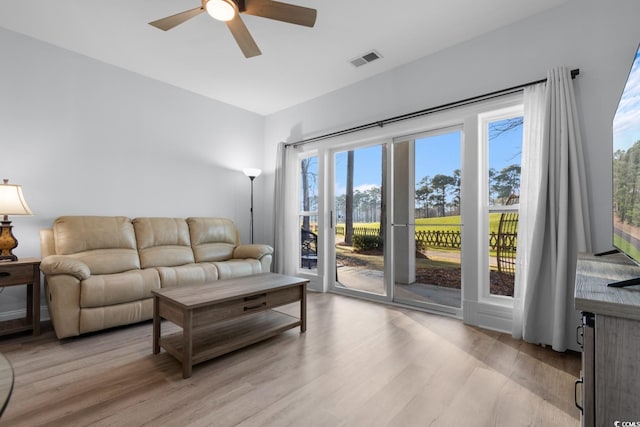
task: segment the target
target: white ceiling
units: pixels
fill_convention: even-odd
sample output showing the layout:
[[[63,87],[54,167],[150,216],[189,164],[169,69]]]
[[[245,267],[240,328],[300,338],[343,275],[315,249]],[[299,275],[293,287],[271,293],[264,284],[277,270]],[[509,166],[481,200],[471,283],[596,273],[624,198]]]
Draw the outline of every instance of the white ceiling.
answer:
[[[309,28],[247,15],[241,16],[262,51],[261,56],[248,59],[244,57],[224,24],[202,14],[167,32],[151,27],[148,22],[198,6],[201,0],[0,0],[0,26],[93,58],[262,115],[267,115],[346,86],[562,4],[569,0],[349,0],[291,0],[290,3],[318,9],[316,27]],[[348,61],[373,49],[377,50],[384,58],[358,68]]]

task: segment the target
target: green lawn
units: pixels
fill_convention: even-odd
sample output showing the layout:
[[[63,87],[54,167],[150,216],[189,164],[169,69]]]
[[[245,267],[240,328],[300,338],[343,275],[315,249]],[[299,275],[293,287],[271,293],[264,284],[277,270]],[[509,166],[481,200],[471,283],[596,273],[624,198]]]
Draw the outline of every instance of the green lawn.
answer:
[[[432,230],[437,229],[441,231],[460,231],[460,226],[461,220],[459,215],[455,216],[428,218],[416,218],[417,230]],[[489,233],[497,233],[501,213],[491,213],[489,216]],[[372,222],[370,223],[355,223],[353,228],[361,228],[378,229],[380,225],[378,222]],[[339,225],[344,226],[344,224],[340,224]]]
[[[428,218],[416,218],[416,231],[424,230],[425,231],[432,231],[436,230],[446,232],[461,232],[461,227],[460,222],[461,220],[459,215],[455,216]],[[500,213],[489,213],[489,233],[497,234],[500,220]],[[378,229],[380,224],[376,222],[370,223],[355,223],[354,228]],[[459,249],[438,248],[438,250],[445,251],[459,251]],[[496,256],[496,250],[490,250],[490,256]]]
[[[618,236],[619,235],[614,234],[614,245],[630,255],[635,259],[640,259],[640,251],[634,247],[627,241]]]
[[[430,218],[416,218],[417,229],[432,230],[436,228],[443,231],[459,231],[460,229],[461,219],[459,215],[453,216]],[[497,233],[501,213],[491,213],[489,216],[489,232]],[[380,226],[376,222],[375,227]]]

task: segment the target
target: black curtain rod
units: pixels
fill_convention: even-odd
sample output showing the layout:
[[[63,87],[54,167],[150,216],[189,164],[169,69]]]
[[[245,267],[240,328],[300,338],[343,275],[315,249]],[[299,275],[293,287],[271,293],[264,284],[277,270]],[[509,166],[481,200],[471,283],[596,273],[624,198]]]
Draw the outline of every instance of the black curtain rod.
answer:
[[[378,127],[383,127],[386,125],[454,108],[487,100],[523,90],[526,87],[545,82],[547,78],[523,84],[477,96],[421,110],[358,126],[294,142],[285,144],[287,146],[297,146],[330,138],[357,132],[363,130]],[[579,75],[580,69],[574,69],[570,71],[572,80]]]

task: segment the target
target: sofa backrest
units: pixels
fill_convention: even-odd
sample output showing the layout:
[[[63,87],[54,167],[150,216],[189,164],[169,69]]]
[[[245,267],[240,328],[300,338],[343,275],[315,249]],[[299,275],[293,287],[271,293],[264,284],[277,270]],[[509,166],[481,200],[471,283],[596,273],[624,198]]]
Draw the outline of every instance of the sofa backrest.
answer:
[[[224,218],[213,218],[191,217],[186,220],[189,228],[191,243],[196,262],[201,262],[224,261],[232,258],[235,247],[240,244],[239,233],[235,225],[231,220]]]
[[[144,217],[132,219],[140,260],[141,268],[158,267],[170,267],[194,263],[194,255],[192,250],[187,222],[181,218]]]
[[[111,274],[140,268],[140,262],[136,246],[136,240],[132,223],[129,218],[120,216],[62,216],[55,220],[52,228],[55,253],[59,255],[69,255],[79,259],[87,264],[92,274]]]

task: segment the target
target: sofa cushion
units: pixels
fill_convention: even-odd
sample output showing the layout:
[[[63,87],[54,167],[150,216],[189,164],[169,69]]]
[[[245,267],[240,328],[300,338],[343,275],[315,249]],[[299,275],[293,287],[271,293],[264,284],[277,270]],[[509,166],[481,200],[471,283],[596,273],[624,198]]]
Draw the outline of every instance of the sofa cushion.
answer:
[[[206,284],[207,283],[212,282],[218,279],[218,272],[216,268],[213,264],[204,263],[200,264],[191,264],[173,267],[155,267],[159,274],[162,287],[183,286]]]
[[[176,218],[150,218],[136,218],[132,221],[135,231],[141,266],[142,268],[159,267],[169,267],[194,263],[194,257],[191,245],[188,226],[184,219]]]
[[[262,271],[262,267],[260,261],[255,259],[235,259],[226,261],[213,263],[216,267],[218,271],[218,279],[227,279],[261,273]]]
[[[187,219],[191,241],[196,262],[207,262],[228,260],[232,258],[235,247],[240,244],[240,241],[237,228],[231,220],[224,218],[212,218],[192,217]]]
[[[99,307],[125,303],[152,297],[151,290],[160,288],[160,281],[158,273],[155,269],[147,269],[145,270],[134,270],[122,273],[103,275],[93,275],[87,279],[80,282],[80,307],[84,308]]]
[[[127,217],[81,216],[62,216],[55,220],[53,227],[56,255],[69,255],[82,261],[87,265],[92,274],[104,274],[117,273],[140,268],[140,263],[136,246],[136,240],[132,223]]]

